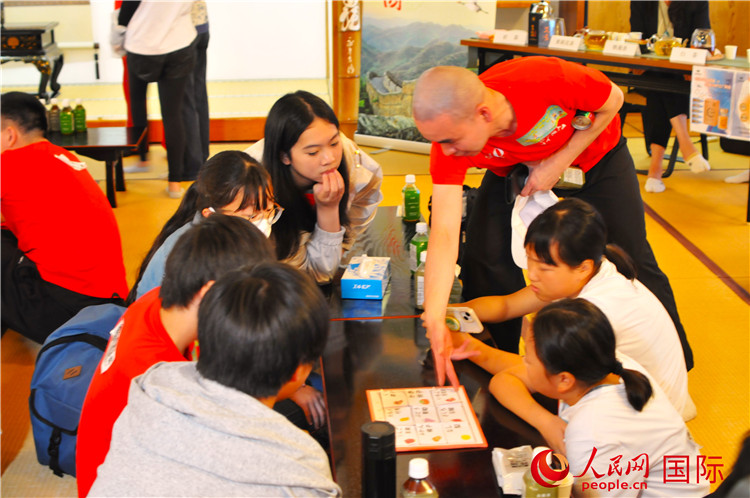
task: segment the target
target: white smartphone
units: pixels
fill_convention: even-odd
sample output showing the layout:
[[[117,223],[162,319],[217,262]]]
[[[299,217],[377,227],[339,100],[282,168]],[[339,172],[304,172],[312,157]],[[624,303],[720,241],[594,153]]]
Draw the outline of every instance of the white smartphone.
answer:
[[[458,330],[462,332],[475,334],[483,331],[483,326],[473,309],[468,307],[448,307],[446,311],[446,323],[450,329],[454,330],[456,322],[459,326]]]

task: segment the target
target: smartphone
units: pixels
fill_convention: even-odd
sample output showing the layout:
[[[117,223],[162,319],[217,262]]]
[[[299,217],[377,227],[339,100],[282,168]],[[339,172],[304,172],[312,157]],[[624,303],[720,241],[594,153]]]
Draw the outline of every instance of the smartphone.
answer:
[[[483,331],[483,326],[473,309],[468,307],[448,307],[446,311],[446,323],[450,329],[454,329],[456,322],[459,326],[458,330],[462,332],[475,334]]]

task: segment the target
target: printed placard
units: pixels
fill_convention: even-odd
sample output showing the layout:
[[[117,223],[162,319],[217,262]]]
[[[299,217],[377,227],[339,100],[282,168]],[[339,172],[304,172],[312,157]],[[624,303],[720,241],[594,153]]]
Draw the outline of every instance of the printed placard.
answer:
[[[430,387],[398,389],[367,390],[367,396],[372,420],[387,421],[396,427],[396,451],[419,451],[439,449],[487,447],[487,442],[463,386],[456,389],[445,387]]]
[[[606,40],[603,50],[603,54],[608,55],[617,56],[634,57],[640,53],[640,49],[637,44],[623,41]]]
[[[494,30],[493,42],[499,44],[503,44],[517,46],[528,46],[528,33],[524,30]]]
[[[670,57],[670,62],[677,63],[683,63],[695,65],[705,65],[708,51],[704,49],[699,49],[679,47],[672,48],[672,51]]]
[[[579,51],[581,44],[583,40],[579,37],[571,36],[553,35],[550,40],[550,44],[548,46],[549,49],[552,49],[568,51]]]

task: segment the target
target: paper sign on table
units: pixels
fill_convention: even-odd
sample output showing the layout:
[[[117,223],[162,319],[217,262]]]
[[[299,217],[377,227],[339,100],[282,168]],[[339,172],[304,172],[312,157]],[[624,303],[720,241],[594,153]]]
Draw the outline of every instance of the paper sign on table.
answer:
[[[569,36],[553,35],[550,40],[548,47],[550,49],[562,50],[567,51],[571,51],[575,52],[579,50],[582,40],[583,39],[579,37]]]
[[[607,40],[603,49],[603,54],[606,55],[634,57],[640,53],[640,49],[638,45],[639,44],[621,41]]]
[[[679,47],[674,47],[670,55],[670,62],[677,63],[683,63],[696,65],[705,65],[708,51],[704,49],[698,49]]]
[[[372,421],[387,421],[396,427],[396,451],[417,451],[441,449],[487,447],[487,442],[463,386],[456,390],[448,387],[432,387],[397,389],[368,390],[367,395]]]
[[[528,46],[528,33],[524,30],[494,30],[493,43],[520,46]]]

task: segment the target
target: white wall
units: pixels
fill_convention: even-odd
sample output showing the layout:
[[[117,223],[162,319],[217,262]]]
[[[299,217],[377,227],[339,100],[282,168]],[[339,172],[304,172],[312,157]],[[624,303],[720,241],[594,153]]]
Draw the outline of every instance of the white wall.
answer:
[[[291,79],[324,78],[326,74],[326,0],[208,0],[210,39],[208,54],[208,79],[212,81],[252,79]],[[82,16],[80,5],[53,12],[51,19],[42,19],[42,14],[34,13],[34,19],[40,21],[54,20],[61,24],[55,31],[58,42],[75,41],[96,41],[100,44],[99,57],[100,82],[116,83],[122,80],[122,59],[113,55],[109,46],[110,21],[113,5],[112,0],[92,0],[90,6],[91,33],[86,30],[71,33],[62,27],[79,22]],[[96,83],[92,51],[86,50],[66,50],[64,67],[58,80],[61,84],[75,84]],[[0,67],[3,86],[26,85],[38,85],[40,75],[31,64],[9,63]],[[27,7],[8,7],[6,11],[6,22],[18,22],[27,20],[19,18]]]

